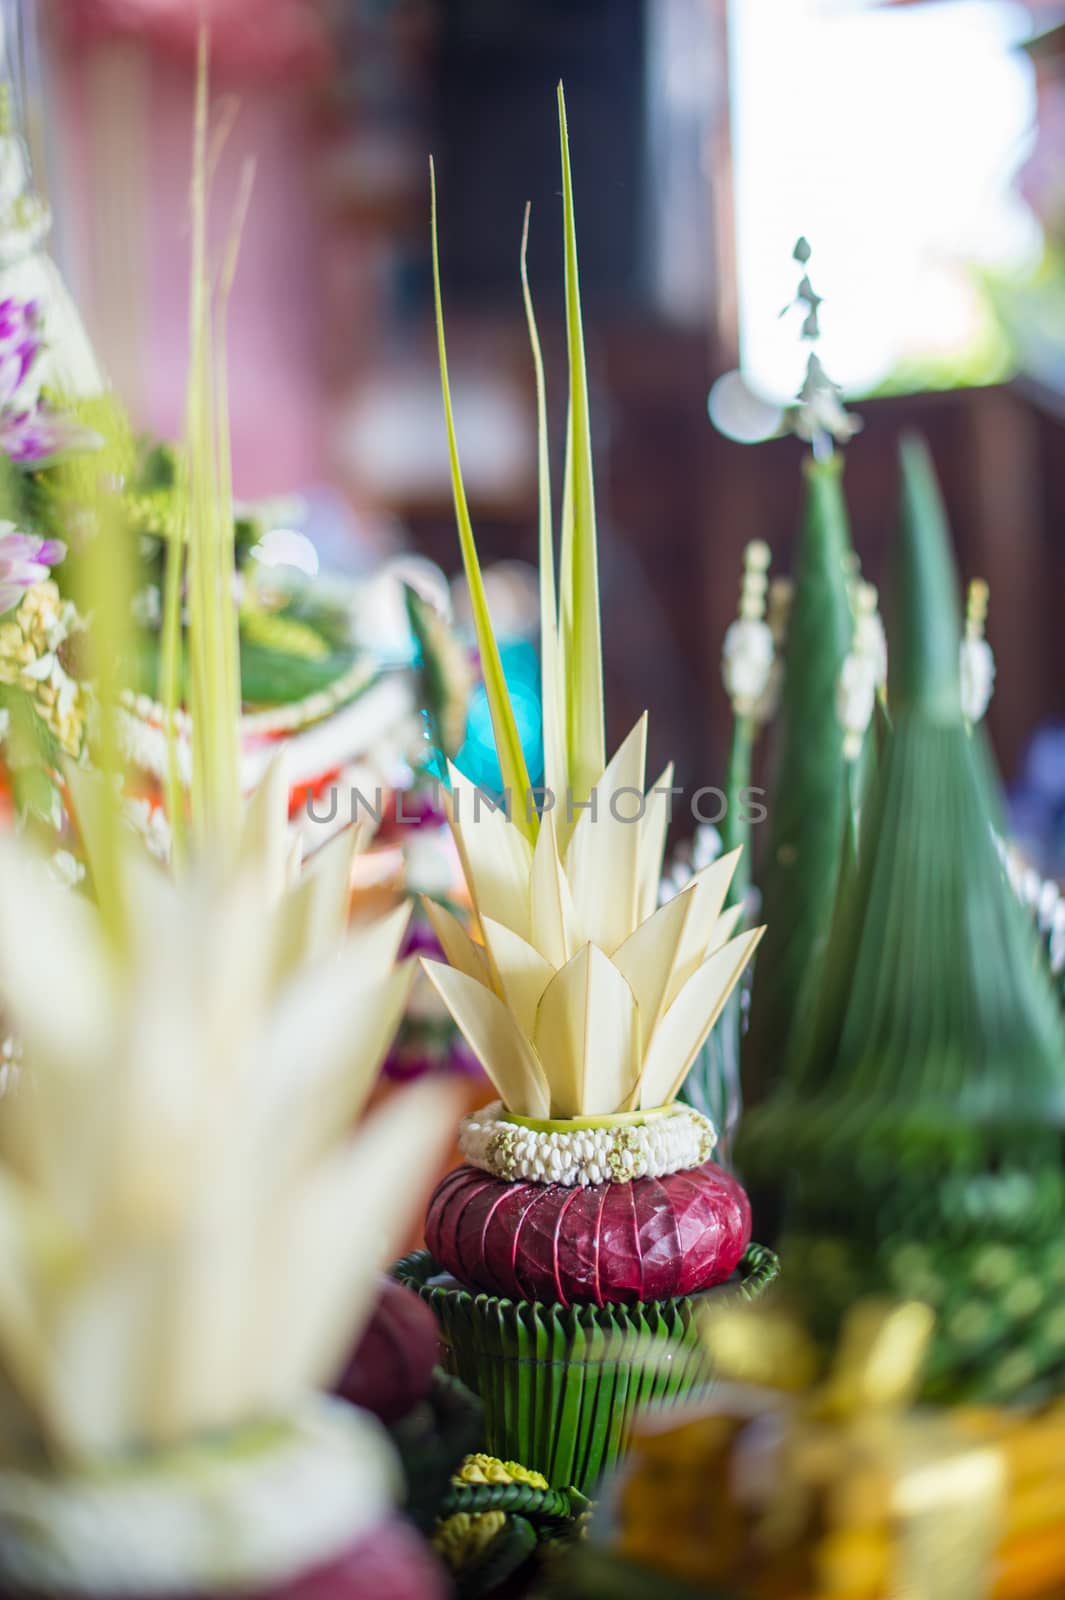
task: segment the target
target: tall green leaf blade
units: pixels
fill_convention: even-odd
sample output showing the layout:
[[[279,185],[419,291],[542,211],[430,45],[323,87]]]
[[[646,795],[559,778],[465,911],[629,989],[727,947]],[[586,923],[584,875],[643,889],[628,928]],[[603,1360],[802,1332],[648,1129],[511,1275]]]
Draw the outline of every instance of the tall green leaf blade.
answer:
[[[920,437],[909,434],[902,442],[900,453],[902,478],[900,539],[898,544],[894,626],[890,641],[892,713],[916,707],[938,722],[956,724],[961,718],[959,672],[961,602],[943,504],[927,447]]]
[[[568,767],[574,800],[584,801],[605,769],[605,744],[602,655],[595,512],[587,377],[580,300],[570,158],[564,94],[561,83],[558,89],[564,216],[566,323],[570,384],[561,564],[561,627],[564,653]]]
[[[202,852],[210,851],[227,870],[235,860],[242,809],[240,773],[240,694],[238,668],[237,610],[233,592],[234,553],[223,329],[224,304],[235,268],[240,227],[250,176],[246,173],[222,271],[219,293],[214,294],[207,258],[208,190],[214,161],[208,143],[206,30],[201,29],[198,61],[193,174],[189,322],[190,355],[186,402],[186,451],[178,498],[188,554],[188,703],[192,726],[192,817],[194,841]],[[169,675],[165,686],[168,697],[174,693],[175,683]],[[171,718],[167,717],[168,738],[173,738]],[[169,636],[166,649],[171,653],[175,641]]]
[[[489,613],[481,569],[475,543],[458,453],[448,372],[440,280],[435,177],[434,165],[430,160],[432,254],[436,326],[442,392],[447,431],[453,495],[461,549],[504,790],[510,793],[512,818],[516,826],[533,842],[538,826],[535,808],[526,803],[531,787],[524,754]]]
[[[528,279],[527,257],[529,209],[527,205],[523,229],[520,262],[523,295],[535,375],[538,438],[539,564],[541,625],[542,710],[545,784],[557,797],[566,786],[565,726],[560,695],[564,669],[559,658],[558,621],[551,500],[551,487],[544,370],[541,349]]]

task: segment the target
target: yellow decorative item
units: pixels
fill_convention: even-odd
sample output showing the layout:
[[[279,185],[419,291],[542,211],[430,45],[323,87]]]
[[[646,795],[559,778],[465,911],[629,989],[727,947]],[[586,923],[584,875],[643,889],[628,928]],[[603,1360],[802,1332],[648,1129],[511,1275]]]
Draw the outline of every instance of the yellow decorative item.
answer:
[[[457,1484],[506,1484],[519,1483],[546,1490],[550,1487],[547,1478],[542,1474],[510,1461],[503,1461],[488,1455],[479,1453],[466,1456],[452,1481]]]
[[[458,1571],[483,1554],[491,1543],[506,1526],[507,1516],[502,1510],[477,1513],[457,1512],[439,1521],[432,1535],[432,1546],[453,1571]]]
[[[451,1480],[452,1488],[443,1503],[444,1513],[435,1526],[432,1543],[453,1571],[467,1575],[486,1558],[490,1565],[489,1573],[480,1572],[488,1589],[492,1590],[527,1558],[538,1540],[531,1519],[558,1530],[587,1509],[587,1501],[574,1491],[553,1491],[545,1476],[515,1463],[480,1453],[466,1456]],[[512,1536],[510,1544],[499,1538],[509,1526]]]
[[[1058,1592],[1024,1584],[1041,1559],[1048,1529],[1060,1537],[1055,1582],[1065,1577],[1065,1498],[1033,1497],[1034,1473],[1053,1470],[1057,1486],[1065,1488],[1065,1426],[1060,1410],[1038,1419],[996,1412],[934,1412],[911,1410],[934,1320],[927,1306],[914,1302],[896,1305],[867,1302],[853,1308],[827,1376],[817,1382],[818,1357],[804,1329],[782,1305],[721,1309],[706,1316],[705,1333],[721,1382],[712,1409],[671,1426],[666,1419],[642,1426],[621,1493],[617,1545],[626,1558],[685,1582],[758,1600],[890,1600],[968,1600]]]

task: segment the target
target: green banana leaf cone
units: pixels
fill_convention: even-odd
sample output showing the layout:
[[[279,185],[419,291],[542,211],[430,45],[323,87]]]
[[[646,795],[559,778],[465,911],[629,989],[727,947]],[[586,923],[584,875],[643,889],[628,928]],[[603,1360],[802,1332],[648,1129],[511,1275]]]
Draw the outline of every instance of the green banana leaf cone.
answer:
[[[846,808],[842,728],[836,710],[836,690],[843,664],[851,646],[853,627],[848,591],[852,549],[842,488],[842,460],[838,455],[826,461],[806,461],[806,504],[797,553],[776,740],[776,758],[768,803],[770,837],[760,872],[762,919],[767,926],[755,970],[748,1031],[743,1050],[745,1093],[753,1103],[790,1075],[803,1015],[816,988],[834,902]]]
[[[993,833],[988,771],[962,721],[958,687],[959,603],[946,525],[928,455],[918,440],[903,444],[903,480],[890,686],[891,718],[860,825],[857,860],[845,865],[816,1004],[791,1077],[742,1126],[737,1158],[747,1180],[775,1189],[788,1282],[826,1333],[856,1296],[873,1291],[926,1298],[939,1312],[938,1343],[929,1368],[928,1390],[940,1397],[1012,1397],[1065,1376],[1065,1254],[1060,1243],[1065,1207],[1061,1133],[1065,1120],[1065,1035],[1060,1008],[1031,926],[1007,882]]]

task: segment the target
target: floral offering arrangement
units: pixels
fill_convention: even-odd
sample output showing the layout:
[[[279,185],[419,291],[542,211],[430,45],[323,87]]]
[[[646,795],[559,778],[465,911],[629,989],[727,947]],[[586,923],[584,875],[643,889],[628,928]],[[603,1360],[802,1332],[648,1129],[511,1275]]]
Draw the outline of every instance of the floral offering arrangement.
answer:
[[[94,768],[56,759],[86,864],[80,886],[59,881],[29,833],[0,840],[0,1003],[17,1044],[17,1072],[0,1110],[0,1592],[18,1596],[257,1595],[444,1596],[444,1569],[400,1509],[404,1479],[388,1424],[413,1427],[433,1388],[437,1338],[416,1298],[378,1276],[400,1247],[446,1140],[455,1102],[446,1083],[425,1082],[356,1125],[406,1002],[415,967],[398,961],[408,908],[347,926],[355,832],[349,829],[302,868],[288,830],[288,781],[276,760],[247,805],[242,795],[224,368],[205,252],[206,56],[199,81],[194,195],[189,425],[177,505],[186,543],[188,694],[191,748],[189,800],[169,813],[173,846],[164,865],[138,839],[122,799],[122,664],[129,620],[121,568],[127,547],[121,479],[95,473],[82,560],[93,613]]]
[[[489,801],[452,767],[447,804],[475,915],[471,930],[441,907],[426,907],[449,964],[425,962],[426,969],[500,1098],[463,1121],[459,1145],[465,1160],[434,1194],[426,1221],[427,1253],[402,1264],[402,1280],[417,1284],[439,1314],[457,1371],[485,1400],[487,1446],[543,1472],[553,1483],[592,1484],[620,1448],[635,1405],[654,1396],[671,1397],[706,1377],[692,1334],[693,1298],[741,1272],[750,1287],[771,1271],[767,1255],[750,1246],[750,1207],[738,1181],[711,1159],[718,1134],[707,1118],[675,1097],[758,941],[761,929],[733,935],[740,909],[724,907],[738,852],[711,864],[666,905],[658,906],[671,773],[646,790],[646,718],[640,721],[610,761],[605,752],[596,538],[588,407],[565,106],[559,91],[570,397],[559,575],[556,587],[543,369],[522,251],[522,276],[537,385],[540,477],[540,565],[545,781],[541,794],[532,790],[487,610],[459,463],[449,387],[438,266],[435,279],[442,383],[459,532],[504,785],[504,805]],[[646,1335],[647,1360],[632,1358]]]

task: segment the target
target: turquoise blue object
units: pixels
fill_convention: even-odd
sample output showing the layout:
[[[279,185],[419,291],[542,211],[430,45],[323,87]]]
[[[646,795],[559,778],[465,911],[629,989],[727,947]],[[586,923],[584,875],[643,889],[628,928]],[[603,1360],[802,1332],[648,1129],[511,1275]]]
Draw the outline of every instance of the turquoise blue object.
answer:
[[[539,685],[540,671],[538,654],[532,643],[520,642],[501,646],[500,653],[516,723],[531,781],[537,784],[543,772],[542,723]],[[471,697],[468,709],[466,739],[454,762],[464,776],[487,792],[498,793],[503,783],[496,751],[487,696],[483,685],[478,685]]]

